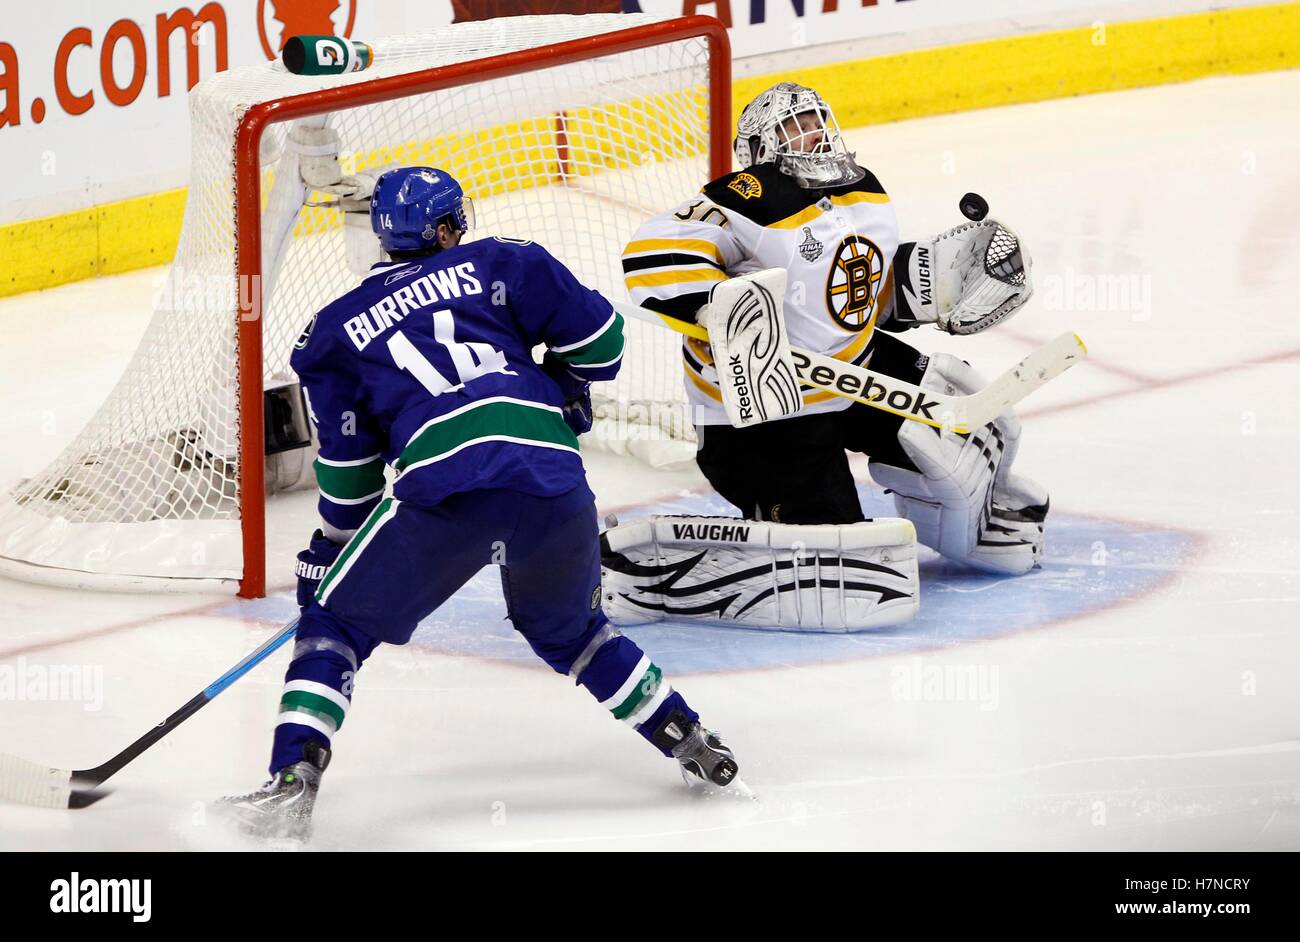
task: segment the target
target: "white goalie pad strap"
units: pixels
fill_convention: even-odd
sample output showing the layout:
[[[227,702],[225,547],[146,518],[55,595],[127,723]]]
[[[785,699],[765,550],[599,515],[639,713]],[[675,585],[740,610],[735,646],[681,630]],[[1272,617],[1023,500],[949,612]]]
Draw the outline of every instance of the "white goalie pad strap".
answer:
[[[339,197],[338,207],[346,213],[368,213],[370,196],[382,168],[366,173],[344,176],[338,155],[340,146],[339,135],[334,129],[320,125],[321,117],[294,123],[286,139],[286,151],[298,156],[299,173],[304,185]]]
[[[1020,437],[1020,422],[1009,412],[965,437],[914,423],[902,423],[898,435],[900,444],[919,472],[874,461],[869,465],[873,479],[893,492],[897,512],[915,525],[919,541],[949,558],[997,572],[1024,573],[1041,559],[1047,496],[1041,487],[1010,473]],[[931,357],[920,386],[949,394],[970,394],[984,385],[978,373],[958,358],[943,353]]]
[[[924,376],[919,384],[922,388],[950,396],[972,395],[988,386],[988,381],[981,373],[959,358],[948,354],[937,354],[929,357]],[[1021,423],[1012,410],[1008,410],[992,422],[1000,434],[1004,455],[998,466],[997,481],[1002,481],[1013,463],[1018,450],[1021,433]]]
[[[335,183],[319,186],[320,191],[339,196],[338,208],[347,214],[360,215],[368,228],[369,218],[370,199],[378,179],[383,170],[372,172],[345,176]]]
[[[991,219],[961,225],[927,240],[917,242],[909,255],[906,275],[901,281],[902,292],[914,321],[933,324],[952,334],[974,334],[1008,318],[1032,296],[1031,260],[1018,237],[1008,227]]]
[[[978,544],[967,562],[986,571],[1015,574],[1026,572],[1041,562],[1045,543],[1045,521],[1049,505],[1048,493],[1041,485],[1019,475],[1009,474],[1005,483],[995,483],[991,512]]]
[[[286,142],[286,148],[298,154],[308,156],[337,156],[340,148],[340,137],[334,129],[321,125],[317,122],[296,122],[290,129]]]
[[[848,525],[799,526],[728,518],[656,516],[648,520],[610,527],[602,536],[602,578],[605,612],[615,624],[626,625],[666,619],[764,629],[848,632],[896,624],[913,618],[920,604],[914,528],[905,520],[889,518]]]
[[[371,226],[368,213],[347,211],[343,213],[345,259],[349,271],[359,278],[368,274],[372,266],[384,260],[385,256],[380,243]]]
[[[730,279],[715,286],[700,321],[708,331],[726,413],[731,424],[738,428],[793,415],[803,408],[798,376],[792,357],[782,312],[787,276],[784,269],[770,269]]]
[[[338,157],[340,142],[338,132],[331,128],[297,121],[290,130],[286,142],[286,149],[299,155],[299,170],[304,183],[312,187],[321,187],[339,183],[343,176]]]

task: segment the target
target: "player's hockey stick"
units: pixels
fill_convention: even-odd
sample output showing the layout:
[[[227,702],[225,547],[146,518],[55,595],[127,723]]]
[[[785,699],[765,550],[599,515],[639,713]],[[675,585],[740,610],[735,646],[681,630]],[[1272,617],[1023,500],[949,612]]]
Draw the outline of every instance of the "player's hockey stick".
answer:
[[[1087,348],[1077,334],[1065,332],[1039,348],[993,380],[988,386],[971,395],[946,395],[824,355],[792,347],[791,354],[802,383],[904,418],[963,434],[987,424],[1025,397],[1087,356]],[[612,304],[621,315],[661,326],[707,343],[709,335],[703,326],[623,302]]]
[[[14,756],[0,754],[0,798],[29,805],[57,809],[86,808],[109,793],[99,788],[103,783],[197,712],[214,698],[263,661],[296,633],[300,619],[295,618],[277,633],[143,736],[102,765],[87,770],[67,770],[42,766]]]

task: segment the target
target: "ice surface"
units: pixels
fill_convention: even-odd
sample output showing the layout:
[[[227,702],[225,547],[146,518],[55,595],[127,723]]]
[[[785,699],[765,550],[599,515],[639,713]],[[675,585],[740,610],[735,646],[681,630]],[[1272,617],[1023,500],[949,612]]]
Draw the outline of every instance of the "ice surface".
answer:
[[[775,848],[1300,849],[1300,590],[1298,444],[1300,245],[1293,218],[1300,201],[1300,73],[1273,73],[979,112],[852,131],[852,144],[893,195],[907,237],[957,224],[957,197],[976,189],[1023,238],[1034,256],[1038,295],[1012,323],[971,339],[914,331],[908,341],[958,353],[992,375],[1065,328],[1083,334],[1093,358],[1027,400],[1019,469],[1049,486],[1053,503],[1047,565],[1022,581],[973,576],[927,555],[922,615],[909,627],[845,637],[657,626],[632,630],[715,728],[733,743],[757,802],[703,800],[684,789],[673,767],[536,660],[507,626],[490,572],[427,622],[409,647],[381,649],[366,666],[318,807],[316,848],[606,849]],[[251,604],[224,597],[125,596],[0,583],[0,749],[53,765],[97,765],[229,667],[292,613],[289,561],[311,524],[309,494],[271,502],[273,596]],[[281,652],[119,776],[117,793],[88,811],[60,813],[0,805],[0,848],[197,848],[239,846],[212,823],[202,802],[261,781],[286,653]],[[161,273],[151,270],[2,301],[0,486],[37,471],[74,434],[111,386],[143,328]],[[603,513],[718,508],[697,472],[652,473],[623,458],[592,454],[588,464]],[[81,700],[34,701],[38,686],[11,682],[19,670],[46,677],[53,666],[88,667]],[[869,506],[889,506],[855,460]]]

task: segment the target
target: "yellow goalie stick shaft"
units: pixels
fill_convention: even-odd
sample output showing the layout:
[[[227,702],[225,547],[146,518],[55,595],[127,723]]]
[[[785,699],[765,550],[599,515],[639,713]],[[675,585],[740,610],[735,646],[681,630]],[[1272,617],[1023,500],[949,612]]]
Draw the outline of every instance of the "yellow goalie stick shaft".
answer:
[[[824,355],[792,347],[791,352],[801,383],[900,417],[961,434],[987,424],[1034,391],[1087,356],[1087,349],[1079,335],[1067,331],[1040,347],[992,381],[988,386],[971,395],[946,395]],[[612,303],[620,315],[668,328],[683,335],[707,342],[709,336],[704,326],[623,302]]]

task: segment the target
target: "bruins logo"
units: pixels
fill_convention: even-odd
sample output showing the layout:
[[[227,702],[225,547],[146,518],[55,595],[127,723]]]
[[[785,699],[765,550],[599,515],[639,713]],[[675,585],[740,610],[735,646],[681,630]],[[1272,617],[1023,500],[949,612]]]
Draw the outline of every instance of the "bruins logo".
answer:
[[[754,175],[747,173],[741,173],[728,183],[728,188],[736,192],[745,200],[762,197],[762,184]]]
[[[847,331],[859,332],[874,323],[879,291],[884,274],[884,259],[881,251],[870,239],[859,235],[851,235],[842,240],[837,249],[827,282],[826,293],[827,308],[833,320]]]

